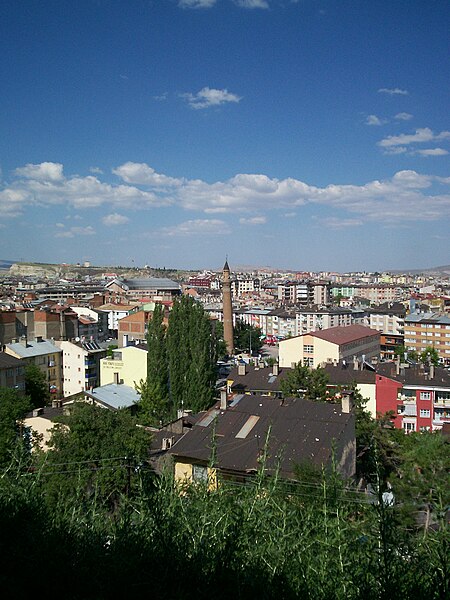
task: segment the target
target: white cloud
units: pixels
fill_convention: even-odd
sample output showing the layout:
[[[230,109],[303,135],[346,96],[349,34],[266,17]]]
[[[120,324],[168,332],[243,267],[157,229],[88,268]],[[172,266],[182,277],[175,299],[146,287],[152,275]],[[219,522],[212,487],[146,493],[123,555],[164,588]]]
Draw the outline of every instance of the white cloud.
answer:
[[[420,143],[448,139],[450,138],[450,131],[444,131],[438,134],[434,134],[430,128],[420,128],[416,130],[414,134],[401,134],[397,136],[389,136],[377,143],[380,147],[387,148],[393,146],[403,146],[415,143]]]
[[[281,216],[302,211],[304,206],[315,205],[329,208],[341,212],[336,216],[342,219],[355,219],[367,222],[393,223],[442,219],[450,217],[450,195],[444,186],[450,186],[450,178],[420,174],[411,170],[400,171],[388,179],[371,181],[361,185],[331,183],[325,187],[317,187],[294,178],[276,179],[263,174],[238,174],[227,180],[209,183],[199,179],[181,179],[158,173],[147,164],[128,162],[112,170],[122,178],[121,184],[106,184],[91,175],[68,177],[56,182],[24,178],[15,180],[0,191],[0,217],[16,217],[24,212],[27,207],[62,205],[80,212],[93,207],[107,206],[108,215],[120,215],[129,210],[145,210],[151,208],[169,206],[206,215],[231,214],[235,220],[243,219],[256,225],[271,212],[280,211]],[[215,234],[228,232],[228,225],[217,217],[191,220],[163,231],[166,235]],[[386,146],[388,152],[407,152],[408,146]],[[78,230],[68,229],[62,232],[68,237],[81,234],[82,228]],[[137,182],[143,189],[134,186]]]
[[[417,150],[416,153],[421,155],[424,156],[440,156],[447,155],[450,153],[446,150],[441,148],[432,148],[434,149],[429,149]]]
[[[269,8],[269,4],[267,0],[234,0],[234,3],[238,6],[243,8],[252,9],[256,8],[263,9],[267,9]]]
[[[161,233],[168,236],[189,236],[218,235],[229,234],[230,230],[228,224],[222,220],[212,219],[199,219],[195,220],[190,220],[171,227],[162,228]]]
[[[90,225],[85,227],[71,227],[69,230],[56,233],[55,236],[57,238],[72,238],[80,236],[89,236],[95,234],[95,230]]]
[[[183,182],[183,179],[177,179],[156,173],[154,169],[150,167],[145,163],[138,163],[128,162],[112,170],[112,172],[126,182],[138,185],[148,185],[154,187],[180,186]]]
[[[180,95],[186,99],[190,107],[194,109],[204,109],[215,106],[219,106],[228,103],[239,103],[242,98],[233,93],[229,93],[227,89],[215,89],[213,88],[205,87],[195,94],[187,93]]]
[[[121,215],[117,213],[112,213],[102,218],[102,222],[107,226],[115,226],[124,224],[129,222],[129,218],[123,215]]]
[[[46,162],[38,164],[28,164],[23,167],[16,169],[14,173],[17,176],[35,180],[56,182],[63,180],[63,165],[58,163]]]
[[[263,216],[254,216],[256,217],[246,218],[241,218],[239,219],[239,223],[243,225],[259,225],[264,224],[267,222],[267,218]]]
[[[168,96],[168,93],[166,92],[164,93],[159,95],[155,95],[151,98],[153,98],[153,100],[161,102],[167,100]]]
[[[399,112],[401,113],[397,113],[394,118],[398,120],[400,120],[407,121],[412,119],[413,117],[413,115],[409,113],[403,112]]]
[[[93,174],[103,174],[103,170],[98,167],[90,167],[89,171]]]
[[[202,8],[209,8],[215,5],[217,1],[218,0],[179,0],[179,1],[178,5],[182,8],[195,8],[193,9]]]
[[[405,90],[398,88],[381,88],[377,90],[380,93],[384,93],[390,95],[407,95],[410,93],[406,90]]]
[[[361,226],[363,223],[363,221],[359,219],[354,219],[350,218],[346,219],[335,217],[328,217],[321,220],[321,224],[328,228],[333,229],[342,229],[350,227]]]
[[[366,125],[375,126],[380,126],[386,123],[386,120],[383,120],[378,117],[377,116],[372,114],[373,115],[368,115],[365,122]]]

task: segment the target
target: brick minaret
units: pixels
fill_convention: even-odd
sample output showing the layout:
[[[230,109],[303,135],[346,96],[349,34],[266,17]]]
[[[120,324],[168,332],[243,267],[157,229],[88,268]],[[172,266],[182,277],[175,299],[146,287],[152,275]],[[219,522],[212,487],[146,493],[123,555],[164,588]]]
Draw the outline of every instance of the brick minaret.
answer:
[[[222,287],[223,299],[223,316],[224,338],[227,348],[227,352],[231,357],[234,353],[233,328],[233,321],[232,298],[230,276],[230,269],[226,260],[223,270],[223,283]]]

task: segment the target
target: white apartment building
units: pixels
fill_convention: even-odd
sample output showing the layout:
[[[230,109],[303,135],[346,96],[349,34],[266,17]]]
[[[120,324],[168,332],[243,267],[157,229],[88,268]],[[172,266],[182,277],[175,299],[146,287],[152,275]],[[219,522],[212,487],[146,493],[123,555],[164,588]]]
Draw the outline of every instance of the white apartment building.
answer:
[[[64,397],[70,396],[100,385],[100,359],[106,356],[107,351],[99,346],[96,342],[83,342],[57,341],[56,343],[62,351],[63,369],[63,391]]]

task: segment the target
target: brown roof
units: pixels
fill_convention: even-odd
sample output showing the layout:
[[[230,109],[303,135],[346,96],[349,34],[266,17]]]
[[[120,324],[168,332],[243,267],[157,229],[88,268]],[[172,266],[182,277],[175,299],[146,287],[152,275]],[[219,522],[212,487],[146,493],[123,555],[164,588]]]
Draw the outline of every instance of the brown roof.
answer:
[[[235,398],[225,411],[221,411],[218,404],[208,411],[169,451],[172,455],[205,464],[210,461],[214,445],[217,465],[223,471],[246,473],[256,471],[260,465],[260,458],[268,436],[268,456],[266,468],[272,471],[279,466],[281,474],[288,477],[293,476],[295,465],[309,460],[317,465],[328,464],[331,458],[333,439],[337,440],[338,444],[345,438],[354,439],[354,415],[342,413],[340,405],[289,398],[282,405],[278,399],[254,395],[242,395]]]
[[[313,332],[304,335],[310,335],[338,345],[342,345],[368,337],[375,336],[380,336],[380,332],[371,328],[358,325],[353,325],[345,327],[339,326]]]
[[[285,378],[289,370],[280,368],[277,376],[272,375],[273,371],[273,367],[256,368],[252,366],[246,366],[246,375],[239,375],[237,366],[232,369],[226,379],[233,382],[232,387],[233,391],[239,390],[243,392],[247,391],[264,392],[277,392],[281,391],[280,381]]]

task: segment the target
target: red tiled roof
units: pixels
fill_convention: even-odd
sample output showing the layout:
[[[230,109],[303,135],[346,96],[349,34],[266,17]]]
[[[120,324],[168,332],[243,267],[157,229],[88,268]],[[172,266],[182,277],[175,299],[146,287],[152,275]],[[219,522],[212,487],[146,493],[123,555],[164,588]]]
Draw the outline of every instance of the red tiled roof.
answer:
[[[310,335],[338,345],[342,345],[368,337],[377,335],[380,336],[380,332],[371,328],[358,325],[350,325],[352,326],[343,327],[339,326],[309,333],[304,335]]]

